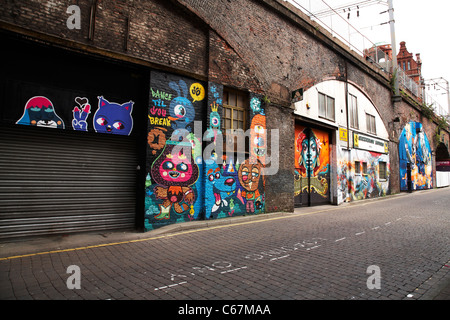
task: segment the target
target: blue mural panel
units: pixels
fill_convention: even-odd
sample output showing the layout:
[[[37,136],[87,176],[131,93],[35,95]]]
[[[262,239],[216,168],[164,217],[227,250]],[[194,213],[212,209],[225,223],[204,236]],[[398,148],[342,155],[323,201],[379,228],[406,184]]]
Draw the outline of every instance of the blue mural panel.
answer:
[[[428,189],[433,187],[432,159],[429,141],[424,131],[421,123],[412,121],[405,125],[399,140],[400,178],[400,187],[402,191],[408,191],[408,163],[410,168],[411,184],[412,190]]]

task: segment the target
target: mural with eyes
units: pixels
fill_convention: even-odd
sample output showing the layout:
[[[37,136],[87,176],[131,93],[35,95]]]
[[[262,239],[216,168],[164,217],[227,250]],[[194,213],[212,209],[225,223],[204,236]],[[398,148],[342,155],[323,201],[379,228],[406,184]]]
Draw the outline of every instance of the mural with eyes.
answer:
[[[259,185],[260,181],[264,179],[263,176],[263,167],[257,159],[257,163],[253,163],[248,159],[239,167],[238,174],[240,184],[243,189],[241,194],[244,200],[245,198],[246,212],[249,213],[255,213],[255,202],[261,195],[259,191]]]
[[[170,219],[170,212],[172,208],[175,213],[180,214],[189,209],[195,200],[195,196],[194,191],[191,187],[197,180],[199,176],[199,172],[198,167],[193,160],[191,143],[171,141],[167,141],[164,149],[158,158],[153,162],[151,169],[151,174],[154,181],[158,184],[153,189],[156,198],[164,201],[159,205],[160,213],[154,219]]]
[[[110,102],[102,96],[98,97],[99,102],[98,104],[98,108],[94,116],[94,128],[96,132],[113,134],[128,135],[131,133],[133,126],[133,119],[131,115],[133,108],[134,101],[130,101],[121,105],[117,103]]]

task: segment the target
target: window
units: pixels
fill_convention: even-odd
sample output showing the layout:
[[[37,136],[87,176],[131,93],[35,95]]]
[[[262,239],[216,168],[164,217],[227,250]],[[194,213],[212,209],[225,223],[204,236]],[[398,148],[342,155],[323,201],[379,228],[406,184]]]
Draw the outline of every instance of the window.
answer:
[[[368,114],[366,114],[366,120],[367,132],[372,134],[376,134],[376,127],[375,116]]]
[[[409,61],[407,62],[408,68],[408,70],[411,70],[411,62]]]
[[[245,108],[247,100],[245,94],[234,91],[229,90],[224,88],[223,95],[223,109],[222,130],[225,135],[225,129],[239,129],[246,130],[246,108]]]
[[[335,121],[335,102],[334,98],[333,98],[321,93],[319,93],[319,116],[328,119],[328,120]]]
[[[361,172],[365,175],[369,174],[368,173],[367,162],[362,162],[363,171]]]
[[[355,161],[355,174],[360,174],[361,172],[361,168],[360,163],[359,161]]]
[[[358,112],[357,104],[357,100],[356,96],[350,94],[349,104],[350,112],[350,127],[354,128],[355,129],[359,129]]]
[[[385,162],[380,161],[379,164],[379,179],[382,180],[386,180],[387,178],[387,163]]]
[[[232,89],[224,88],[223,91],[223,110],[221,128],[224,139],[223,144],[223,150],[232,150],[229,148],[233,148],[235,153],[236,152],[240,153],[241,147],[245,149],[244,153],[247,154],[249,146],[249,139],[245,138],[245,146],[238,146],[240,140],[233,130],[242,129],[244,132],[248,129],[247,118],[249,102],[246,94]],[[227,130],[232,130],[228,134]]]

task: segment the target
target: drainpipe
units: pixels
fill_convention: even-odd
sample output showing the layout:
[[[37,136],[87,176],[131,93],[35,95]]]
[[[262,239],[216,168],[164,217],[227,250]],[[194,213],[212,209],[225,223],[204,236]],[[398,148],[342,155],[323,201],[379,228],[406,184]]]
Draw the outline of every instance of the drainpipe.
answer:
[[[90,14],[89,27],[88,39],[91,41],[95,40],[94,39],[95,25],[96,16],[97,4],[97,0],[94,0],[91,4]]]
[[[349,97],[348,86],[348,64],[346,60],[345,62],[345,103],[346,113],[347,140],[348,160],[348,164],[350,164],[347,169],[347,191],[350,199],[351,197],[351,186],[350,182],[351,168],[351,160],[350,139],[350,133],[349,118],[348,95]]]

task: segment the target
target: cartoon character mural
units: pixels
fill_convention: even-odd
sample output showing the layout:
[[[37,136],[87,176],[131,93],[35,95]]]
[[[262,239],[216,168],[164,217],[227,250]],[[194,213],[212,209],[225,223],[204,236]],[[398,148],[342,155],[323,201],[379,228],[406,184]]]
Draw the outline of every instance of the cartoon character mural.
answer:
[[[28,100],[25,106],[23,116],[15,123],[17,124],[33,126],[42,127],[53,128],[57,128],[64,129],[65,125],[62,119],[57,115],[53,104],[47,97],[41,96],[34,96]]]
[[[263,164],[265,164],[266,146],[267,135],[266,134],[266,120],[264,115],[260,114],[256,114],[252,119],[250,127],[250,151],[251,155],[257,159]]]
[[[209,127],[206,133],[206,138],[213,138],[213,143],[216,144],[218,135],[222,135],[221,126],[221,117],[223,98],[223,86],[210,82],[209,85],[208,103],[209,105]]]
[[[147,163],[145,210],[145,229],[149,230],[169,224],[199,219],[217,219],[240,215],[261,213],[265,210],[263,167],[261,161],[266,154],[267,148],[265,139],[266,129],[264,110],[260,97],[255,95],[255,106],[249,121],[253,130],[251,137],[252,151],[248,153],[251,159],[242,162],[232,156],[219,155],[213,151],[205,160],[203,156],[202,138],[209,143],[206,147],[219,145],[221,134],[221,120],[223,109],[223,85],[209,82],[206,96],[203,84],[184,77],[153,71],[150,80],[151,103],[148,110]],[[202,137],[194,135],[193,120],[202,120],[206,118],[208,125]],[[180,146],[184,152],[177,152]]]
[[[295,165],[296,169],[295,184],[295,195],[298,203],[311,205],[312,204],[329,202],[329,160],[329,134],[324,131],[296,125],[295,130]]]
[[[245,200],[246,213],[255,213],[255,203],[259,200],[261,204],[262,199],[263,201],[259,188],[260,184],[263,179],[263,166],[258,159],[255,164],[251,159],[246,159],[242,165],[240,165],[238,173],[239,181],[243,189],[241,193],[242,196]]]
[[[240,184],[240,189],[238,192],[238,197],[245,205],[245,213],[252,214],[259,212],[263,212],[265,207],[265,200],[264,191],[265,185],[264,170],[265,160],[267,149],[267,135],[265,109],[260,96],[252,93],[250,101],[251,117],[250,127],[249,156],[239,167],[238,172],[238,176]]]
[[[151,98],[148,110],[147,161],[147,169],[145,207],[145,228],[148,230],[168,224],[192,220],[200,218],[203,210],[203,176],[202,143],[192,132],[197,108],[201,109],[204,105],[202,96],[204,88],[202,84],[189,79],[154,71],[151,75],[150,88]]]
[[[99,96],[98,108],[93,119],[93,128],[96,132],[128,135],[131,133],[133,126],[132,110],[134,102],[130,101],[121,105],[107,100],[103,96]],[[51,128],[65,129],[65,124],[61,117],[57,115],[53,104],[50,99],[44,96],[34,96],[27,101],[23,115],[16,123],[26,125]],[[88,118],[91,112],[91,106],[87,97],[81,97],[77,96],[75,99],[76,106],[69,112],[68,107],[73,108],[69,103],[61,107],[63,114],[72,114],[72,129],[78,131],[89,131]]]
[[[206,168],[206,177],[207,175],[206,189],[212,191],[205,194],[205,202],[207,205],[205,212],[205,219],[217,219],[220,211],[229,211],[231,216],[234,212],[230,212],[235,208],[229,210],[225,207],[229,207],[230,203],[227,199],[234,195],[236,188],[236,179],[232,175],[228,175],[226,169],[221,167],[214,161],[207,161]]]
[[[181,133],[180,129],[184,129],[190,132],[192,131],[188,125],[194,120],[195,116],[195,110],[192,103],[188,98],[188,94],[189,92],[185,80],[180,80],[177,82],[173,81],[169,83],[170,88],[172,88],[178,95],[170,102],[169,109],[169,115],[168,119],[172,121],[172,128],[176,131],[173,133],[178,135],[178,139],[182,140]]]
[[[83,131],[88,131],[88,125],[87,121],[86,121],[90,113],[91,105],[90,107],[89,101],[87,98],[83,97],[77,97],[76,96],[75,101],[78,105],[73,110],[73,115],[72,126],[74,130]]]
[[[405,125],[399,140],[400,176],[400,188],[403,192],[408,190],[408,163],[411,171],[411,186],[412,190],[421,189],[428,189],[433,187],[431,155],[431,150],[429,142],[421,123],[412,121]]]
[[[154,187],[154,193],[157,199],[164,200],[160,205],[160,212],[154,219],[170,219],[171,207],[175,213],[180,214],[188,210],[195,200],[195,196],[194,191],[191,187],[197,180],[199,176],[198,168],[193,160],[191,147],[190,143],[180,142],[168,140],[166,144],[165,148],[153,164],[151,168],[151,175],[153,179],[158,185]]]
[[[96,132],[101,133],[125,135],[130,135],[133,128],[133,122],[132,113],[134,101],[130,101],[121,105],[117,103],[110,102],[102,96],[98,96],[98,108],[94,115],[93,124],[94,122],[94,128]]]

